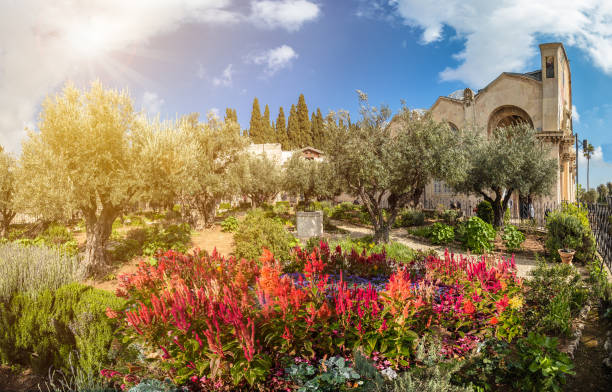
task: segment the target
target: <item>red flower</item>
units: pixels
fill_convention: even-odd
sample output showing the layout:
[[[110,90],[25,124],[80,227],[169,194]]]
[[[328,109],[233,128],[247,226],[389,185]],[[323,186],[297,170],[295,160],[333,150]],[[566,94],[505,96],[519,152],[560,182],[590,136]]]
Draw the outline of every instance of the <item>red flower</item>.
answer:
[[[505,293],[504,295],[500,300],[495,302],[495,305],[497,309],[498,313],[502,313],[508,305],[509,304],[509,300],[507,295]]]

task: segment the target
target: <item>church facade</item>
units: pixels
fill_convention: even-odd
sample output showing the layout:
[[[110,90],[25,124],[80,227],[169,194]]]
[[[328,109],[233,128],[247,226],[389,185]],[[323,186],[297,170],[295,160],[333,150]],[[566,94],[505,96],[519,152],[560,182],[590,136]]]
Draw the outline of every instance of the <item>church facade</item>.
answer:
[[[541,59],[541,70],[525,73],[514,73],[504,72],[477,93],[468,88],[457,91],[448,96],[439,97],[429,110],[435,120],[445,122],[454,130],[471,128],[489,134],[498,127],[524,122],[536,129],[541,140],[552,147],[551,154],[558,163],[557,178],[549,196],[537,198],[539,202],[552,206],[565,201],[575,201],[576,193],[576,152],[574,147],[575,139],[572,123],[572,102],[570,65],[562,43],[546,43],[540,45]],[[423,203],[426,208],[449,207],[451,203],[466,205],[475,205],[479,199],[474,196],[458,195],[442,182],[432,182],[426,187],[423,197]],[[518,193],[512,196],[512,217],[518,217],[521,209],[528,201]]]

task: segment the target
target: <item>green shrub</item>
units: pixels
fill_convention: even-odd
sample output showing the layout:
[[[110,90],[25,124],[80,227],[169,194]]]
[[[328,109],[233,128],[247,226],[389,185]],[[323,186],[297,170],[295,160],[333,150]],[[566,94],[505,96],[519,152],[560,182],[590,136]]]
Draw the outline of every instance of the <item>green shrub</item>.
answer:
[[[289,202],[287,201],[280,201],[275,203],[272,210],[274,214],[279,215],[284,215],[289,213],[291,207]]]
[[[429,234],[429,237],[433,244],[446,244],[451,242],[454,240],[455,236],[453,227],[438,222],[433,225],[431,230]]]
[[[502,236],[502,240],[506,247],[508,251],[512,252],[520,249],[522,244],[525,240],[525,235],[519,230],[515,226],[509,225],[504,226],[504,232]]]
[[[116,242],[110,251],[112,259],[116,261],[126,261],[140,255],[152,256],[159,250],[165,251],[172,249],[181,252],[186,252],[191,239],[191,227],[186,223],[165,226],[158,224],[147,227],[141,227],[132,229],[127,232],[124,238],[120,236],[114,239]]]
[[[58,223],[53,223],[38,236],[41,238],[48,244],[60,245],[70,241],[74,240],[72,233],[65,226]]]
[[[72,283],[55,290],[43,290],[36,295],[16,294],[9,303],[0,303],[0,325],[3,331],[0,335],[0,357],[3,362],[32,367],[36,372],[44,374],[52,366],[65,374],[75,370],[71,368],[70,359],[76,359],[76,367],[92,377],[97,377],[101,366],[109,365],[113,360],[110,349],[114,331],[117,326],[114,320],[105,315],[106,308],[119,309],[125,305],[125,301],[109,293],[76,283]]]
[[[266,217],[264,211],[257,209],[248,212],[246,217],[239,225],[238,229],[234,235],[235,249],[236,257],[252,260],[258,260],[263,248],[269,249],[276,257],[282,261],[286,261],[290,260],[290,251],[296,243],[296,239],[285,229],[285,226],[281,220],[277,218]]]
[[[425,227],[420,227],[411,229],[407,229],[409,233],[416,236],[425,238],[429,238],[432,230],[433,226],[423,226]]]
[[[229,216],[221,222],[221,227],[223,232],[232,232],[232,233],[237,231],[239,225],[239,221],[238,220],[235,216]]]
[[[419,226],[423,225],[425,220],[425,216],[423,212],[419,210],[408,209],[400,212],[397,217],[395,223],[394,222],[395,227],[406,227]]]
[[[15,295],[19,293],[34,293],[47,289],[54,290],[65,284],[78,280],[82,277],[78,258],[67,254],[56,248],[51,248],[43,245],[33,246],[23,246],[15,243],[0,244],[0,302],[8,302]]]
[[[367,391],[386,392],[471,392],[472,388],[452,384],[452,377],[461,369],[461,362],[452,359],[448,360],[441,358],[440,353],[442,346],[440,342],[425,336],[417,345],[413,365],[407,370],[398,374],[390,368],[378,372],[371,362],[363,358],[359,353],[355,354],[355,368],[365,382],[363,390]]]
[[[360,206],[349,202],[343,202],[335,206],[335,207],[331,213],[331,218],[341,220],[346,219],[352,215],[355,211],[360,211]]]
[[[561,391],[561,385],[565,383],[565,378],[567,374],[575,374],[572,370],[573,366],[572,362],[566,354],[559,352],[558,347],[558,339],[539,334],[531,332],[526,338],[518,340],[517,345],[517,360],[509,363],[516,375],[513,385],[523,391]]]
[[[493,224],[494,218],[494,213],[493,209],[491,205],[488,201],[484,200],[477,205],[477,210],[476,212],[477,216],[485,222],[491,224]]]
[[[458,210],[454,209],[446,209],[441,215],[441,217],[446,224],[450,225],[454,225],[456,224],[459,217],[460,212]]]
[[[525,282],[528,288],[525,295],[525,299],[527,303],[525,318],[527,328],[545,333],[562,334],[570,335],[571,330],[571,321],[577,316],[589,297],[589,288],[581,278],[580,274],[574,266],[563,264],[549,264],[543,261],[539,261],[536,267],[530,272],[531,278]]]
[[[233,207],[231,207],[231,203],[227,202],[223,202],[219,204],[218,210],[229,210]]]
[[[466,248],[476,253],[480,253],[489,252],[493,249],[496,232],[492,225],[482,220],[481,218],[474,216],[467,220],[464,226],[463,242]]]
[[[562,209],[549,214],[546,225],[548,231],[546,242],[546,249],[554,260],[561,260],[557,249],[568,248],[576,250],[574,257],[576,261],[587,262],[594,258],[596,247],[595,240],[590,228],[586,209],[569,204],[565,204]]]
[[[531,332],[526,338],[519,339],[515,346],[510,346],[506,341],[494,340],[485,341],[479,355],[473,357],[466,362],[460,372],[455,374],[453,381],[462,384],[475,386],[480,391],[513,390],[531,392],[561,391],[561,385],[565,383],[566,374],[573,374],[571,361],[567,355],[558,351],[558,339]]]
[[[129,214],[124,220],[124,225],[129,226],[143,226],[145,223],[144,219],[141,216],[133,214]]]

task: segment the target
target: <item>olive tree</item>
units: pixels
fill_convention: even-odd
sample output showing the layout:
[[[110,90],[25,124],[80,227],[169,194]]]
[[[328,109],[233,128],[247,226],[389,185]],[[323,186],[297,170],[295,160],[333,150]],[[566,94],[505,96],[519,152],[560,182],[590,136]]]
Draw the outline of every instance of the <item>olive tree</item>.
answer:
[[[168,145],[154,138],[154,130],[143,117],[136,116],[128,92],[104,88],[99,82],[94,82],[88,90],[81,90],[68,83],[59,95],[45,99],[40,117],[38,132],[30,131],[24,143],[17,175],[19,186],[19,203],[26,211],[40,215],[46,219],[62,219],[77,211],[84,217],[86,230],[86,245],[83,263],[84,271],[88,274],[99,272],[107,263],[106,245],[111,233],[113,222],[129,204],[137,200],[151,185],[146,183],[159,174],[147,175],[144,164],[167,163],[163,156],[169,153]],[[177,160],[174,165],[179,167],[187,165]]]
[[[197,147],[193,141],[173,123],[161,122],[157,120],[149,121],[139,116],[132,129],[132,145],[140,159],[132,163],[139,176],[141,187],[137,200],[143,201],[155,206],[172,206],[180,197],[182,191],[191,178],[191,171],[197,163]]]
[[[310,160],[303,157],[301,152],[295,152],[287,162],[283,165],[283,189],[289,194],[299,197],[303,197],[305,205],[308,205],[311,200],[329,198],[337,194],[337,182],[334,175],[332,166],[327,161]]]
[[[217,209],[221,201],[229,199],[240,194],[242,178],[240,166],[245,154],[244,150],[249,140],[240,135],[239,125],[235,121],[222,122],[210,117],[206,123],[199,122],[199,114],[195,113],[179,119],[177,127],[185,136],[189,143],[186,147],[195,151],[195,162],[189,166],[189,175],[182,187],[182,199],[198,212],[204,226],[211,226],[214,222]]]
[[[412,111],[405,107],[390,121],[391,111],[386,107],[377,108],[369,106],[366,94],[360,93],[362,119],[352,126],[344,126],[345,121],[326,121],[326,128],[330,139],[326,149],[326,154],[338,177],[344,184],[349,193],[359,196],[369,215],[374,227],[374,239],[376,243],[389,241],[389,232],[400,210],[422,192],[422,188],[433,179],[445,180],[452,177],[461,177],[464,173],[466,158],[460,142],[447,125],[434,121],[429,114]]]
[[[10,224],[16,214],[15,204],[14,200],[16,183],[14,169],[15,171],[15,159],[11,156],[0,146],[0,238],[7,238]]]
[[[244,164],[241,184],[242,194],[250,198],[253,206],[256,207],[273,199],[280,192],[282,184],[282,174],[280,165],[267,157],[262,155],[256,156],[248,154],[243,159]]]
[[[550,158],[550,149],[539,140],[534,129],[525,124],[520,124],[494,130],[490,136],[480,133],[466,133],[463,139],[470,138],[470,142],[465,144],[469,153],[469,162],[467,174],[464,178],[455,178],[448,184],[459,192],[476,195],[491,203],[494,213],[494,225],[500,228],[503,224],[503,217],[513,192],[518,191],[522,194],[531,196],[544,195],[549,193],[556,178],[557,164],[555,158]]]

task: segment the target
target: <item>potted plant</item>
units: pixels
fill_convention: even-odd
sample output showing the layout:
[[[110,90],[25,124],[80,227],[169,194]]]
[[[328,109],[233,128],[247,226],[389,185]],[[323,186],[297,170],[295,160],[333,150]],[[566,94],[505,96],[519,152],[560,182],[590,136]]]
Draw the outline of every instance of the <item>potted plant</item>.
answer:
[[[559,249],[558,250],[562,263],[567,264],[571,264],[573,257],[576,252],[575,250],[570,248],[568,243],[565,240],[563,243],[563,248]]]

